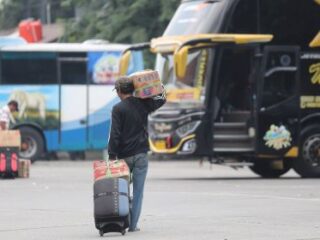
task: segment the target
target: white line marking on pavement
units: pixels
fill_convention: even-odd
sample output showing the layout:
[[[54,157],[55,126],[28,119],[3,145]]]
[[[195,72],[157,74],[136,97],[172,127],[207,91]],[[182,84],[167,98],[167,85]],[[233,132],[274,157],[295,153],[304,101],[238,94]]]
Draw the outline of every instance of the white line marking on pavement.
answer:
[[[250,194],[234,193],[219,193],[199,192],[164,192],[148,191],[148,194],[153,193],[159,193],[164,194],[164,193],[168,194],[172,193],[173,194],[179,194],[198,195],[207,195],[219,197],[248,197],[253,198],[251,197],[258,198],[266,198],[284,200],[288,200],[305,201],[320,202],[320,198],[309,198],[289,197],[278,196],[266,195],[261,195],[253,194],[255,195]]]

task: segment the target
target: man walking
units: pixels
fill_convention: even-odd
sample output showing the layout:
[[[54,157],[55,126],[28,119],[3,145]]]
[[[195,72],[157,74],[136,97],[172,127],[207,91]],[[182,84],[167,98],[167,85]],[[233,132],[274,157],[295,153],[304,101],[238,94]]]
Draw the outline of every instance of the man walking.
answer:
[[[121,101],[113,107],[112,114],[112,120],[108,151],[110,160],[120,159],[124,159],[128,165],[132,174],[133,188],[133,195],[131,215],[131,219],[129,229],[132,232],[141,230],[137,226],[141,211],[142,205],[144,186],[148,168],[148,164],[147,153],[149,149],[147,126],[147,122],[148,114],[160,108],[165,102],[165,93],[150,99],[141,99],[133,97],[134,87],[131,79],[127,77],[120,77],[115,84],[115,88]]]
[[[18,111],[18,103],[16,101],[12,100],[7,105],[0,109],[0,130],[5,130],[9,129],[9,126],[11,118],[11,113]]]

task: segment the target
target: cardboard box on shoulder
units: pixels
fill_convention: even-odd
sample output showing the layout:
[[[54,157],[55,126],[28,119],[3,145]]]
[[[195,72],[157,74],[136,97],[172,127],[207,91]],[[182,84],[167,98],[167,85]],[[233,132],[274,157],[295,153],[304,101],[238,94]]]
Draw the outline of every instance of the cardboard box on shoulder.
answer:
[[[143,99],[153,97],[162,93],[163,91],[162,83],[158,72],[153,70],[147,70],[143,71],[137,72],[129,76],[132,79],[135,90],[135,97],[141,98]]]
[[[30,176],[30,171],[31,161],[27,159],[19,159],[18,168],[18,177],[21,178],[29,178]]]
[[[0,130],[0,148],[3,147],[15,147],[20,148],[21,142],[20,131],[18,130]]]

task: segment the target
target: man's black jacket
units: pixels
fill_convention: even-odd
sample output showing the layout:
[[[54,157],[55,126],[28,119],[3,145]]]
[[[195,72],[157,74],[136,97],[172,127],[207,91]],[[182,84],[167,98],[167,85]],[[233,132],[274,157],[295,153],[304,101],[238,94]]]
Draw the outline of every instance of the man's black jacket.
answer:
[[[156,110],[162,106],[166,102],[164,94],[153,98],[145,99],[141,99],[133,97],[129,97],[123,100],[114,106],[112,112],[112,116],[111,129],[108,147],[109,158],[114,159],[118,158],[120,159],[132,156],[136,154],[142,153],[146,153],[149,149],[148,137],[147,132],[147,124],[148,114]]]

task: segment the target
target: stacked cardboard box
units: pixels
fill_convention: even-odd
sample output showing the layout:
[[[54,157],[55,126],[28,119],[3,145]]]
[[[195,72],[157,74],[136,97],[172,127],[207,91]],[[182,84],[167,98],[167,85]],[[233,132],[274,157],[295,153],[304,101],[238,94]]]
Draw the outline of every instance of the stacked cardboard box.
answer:
[[[157,71],[150,70],[147,70],[143,71],[137,72],[131,75],[130,78],[132,79],[135,90],[135,96],[143,99],[153,97],[162,93],[163,89],[159,74]]]
[[[29,178],[30,176],[30,169],[31,161],[26,159],[19,159],[18,166],[18,177],[21,178]]]

